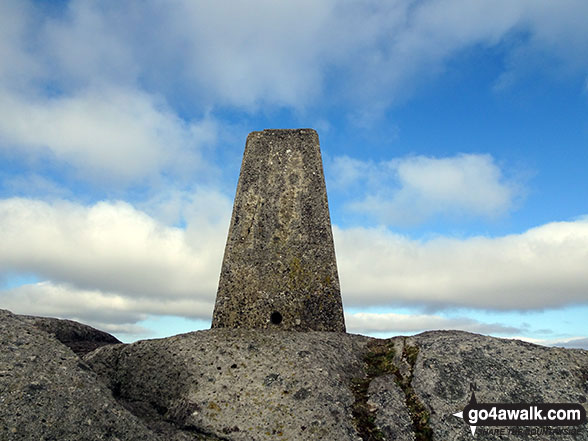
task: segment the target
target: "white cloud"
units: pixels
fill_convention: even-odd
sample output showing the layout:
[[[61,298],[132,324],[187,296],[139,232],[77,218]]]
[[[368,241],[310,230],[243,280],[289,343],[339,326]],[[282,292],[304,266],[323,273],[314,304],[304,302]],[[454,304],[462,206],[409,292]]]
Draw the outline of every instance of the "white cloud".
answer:
[[[347,205],[351,210],[373,216],[382,224],[412,224],[422,222],[433,216],[441,215],[456,218],[466,216],[475,216],[487,218],[495,218],[507,212],[513,206],[513,201],[520,191],[518,185],[504,179],[502,173],[490,155],[470,154],[461,154],[455,157],[443,158],[434,158],[419,156],[397,159],[378,163],[363,161],[346,157],[335,158],[330,168],[335,188],[348,188],[352,185],[366,192],[365,196]]]
[[[202,145],[214,144],[220,131],[213,116],[216,109],[269,110],[281,106],[303,110],[314,105],[337,106],[355,101],[367,120],[440,70],[465,48],[498,46],[507,59],[504,78],[514,78],[532,62],[585,74],[588,63],[588,37],[584,23],[588,5],[584,0],[538,1],[455,0],[360,2],[334,0],[287,3],[267,0],[210,2],[186,0],[165,4],[156,0],[133,2],[72,0],[46,14],[46,6],[32,1],[0,1],[0,152],[32,160],[54,160],[83,179],[98,179],[102,185],[134,184],[208,171],[212,166],[201,157]],[[126,324],[159,310],[201,316],[214,299],[231,202],[211,191],[197,191],[194,198],[184,190],[171,188],[134,207],[123,202],[104,202],[88,207],[73,203],[18,199],[0,200],[0,268],[42,275],[48,282],[2,293],[16,307],[21,297],[49,312],[62,310],[75,298],[88,300],[87,317],[92,316],[92,297],[113,314],[131,314],[122,321]],[[399,303],[439,307],[458,305],[485,308],[540,308],[585,302],[586,222],[580,218],[577,222],[548,224],[515,236],[417,242],[377,229],[336,230],[343,294],[353,305],[364,301],[371,305]],[[511,208],[518,189],[504,178],[492,158],[481,154],[438,159],[418,157],[377,164],[349,159],[339,161],[341,187],[361,181],[370,192],[355,205],[387,223],[417,222],[436,215],[500,216]],[[73,194],[36,170],[29,179],[9,178],[4,187],[47,195],[47,184],[54,198]],[[187,224],[186,229],[167,227],[169,223]]]
[[[206,237],[211,233],[215,235],[212,231],[220,226],[225,228],[224,234],[228,233],[229,222],[232,206],[232,202],[229,198],[214,187],[198,186],[184,190],[173,187],[166,188],[155,194],[149,199],[137,205],[137,208],[165,225],[176,225],[180,224],[186,226],[186,234],[190,235],[194,233]],[[192,240],[198,240],[195,236]]]
[[[42,73],[42,65],[25,49],[30,42],[28,32],[38,24],[34,19],[33,7],[25,2],[14,0],[7,0],[0,3],[0,84],[9,84],[13,87],[19,89],[27,86],[30,79],[35,77]]]
[[[83,88],[98,82],[104,84],[118,84],[133,85],[142,73],[144,67],[136,55],[136,50],[142,42],[150,39],[146,34],[150,29],[133,29],[133,15],[135,6],[129,4],[127,8],[121,8],[115,4],[98,3],[81,0],[68,1],[63,14],[55,14],[45,19],[44,25],[38,32],[38,49],[46,67],[46,74],[52,76],[58,83],[67,87]],[[136,32],[135,36],[130,32]]]
[[[588,337],[575,337],[577,338],[572,338],[564,340],[557,341],[550,344],[553,346],[558,346],[568,348],[576,348],[588,350]]]
[[[89,207],[62,201],[50,204],[42,201],[14,198],[0,201],[0,266],[5,271],[31,273],[60,286],[64,284],[79,290],[113,293],[127,299],[138,299],[147,304],[155,299],[172,304],[189,299],[209,303],[214,301],[227,228],[225,222],[229,213],[219,214],[228,205],[217,201],[216,206],[210,202],[216,197],[196,192],[193,202],[206,217],[187,216],[188,229],[168,227],[124,202],[101,202]],[[185,312],[189,317],[192,313],[188,308]]]
[[[346,325],[349,332],[365,334],[378,333],[411,333],[420,332],[428,330],[447,330],[454,329],[485,334],[511,334],[520,332],[519,328],[507,326],[496,323],[489,324],[466,318],[448,318],[437,315],[421,314],[371,313],[347,313],[345,316]]]
[[[422,157],[414,157],[401,161],[396,168],[402,188],[396,197],[404,204],[415,198],[421,199],[422,210],[426,210],[426,206],[433,206],[438,210],[448,205],[450,211],[454,207],[482,216],[493,216],[501,213],[509,208],[513,193],[512,189],[503,183],[500,171],[489,155],[479,155],[465,154],[452,158],[445,158],[437,159]]]
[[[3,308],[9,309],[13,312],[34,315],[64,317],[99,327],[101,329],[117,330],[125,333],[142,331],[133,324],[145,319],[150,315],[170,315],[194,318],[202,318],[207,319],[212,315],[213,302],[204,296],[193,295],[182,298],[173,298],[163,295],[157,298],[148,298],[134,297],[130,295],[105,292],[98,290],[88,290],[76,288],[67,284],[55,284],[51,282],[42,282],[23,286],[7,290],[0,291],[0,299]]]
[[[346,156],[334,157],[331,162],[327,164],[327,173],[329,176],[329,182],[330,188],[337,190],[345,190],[352,186],[365,182],[375,184],[380,178],[380,176],[375,176],[380,169],[372,162],[364,161]]]
[[[392,233],[384,229],[355,228],[347,229],[334,228],[334,233],[342,291],[345,303],[350,306],[369,305],[407,305],[423,307],[432,310],[456,307],[476,308],[490,310],[539,310],[577,304],[586,304],[588,288],[588,221],[579,220],[572,222],[554,222],[517,234],[494,238],[478,237],[463,239],[439,238],[422,242]]]
[[[75,96],[30,99],[0,91],[0,147],[21,150],[25,155],[48,155],[61,161],[74,165],[80,176],[99,178],[103,181],[115,180],[126,182],[156,176],[166,170],[180,174],[197,170],[203,166],[199,151],[200,143],[214,141],[216,130],[214,121],[207,119],[191,124],[183,121],[161,103],[157,103],[152,97],[140,91],[114,88],[103,88],[94,90],[87,90]]]
[[[534,338],[523,336],[517,336],[513,337],[507,337],[510,338],[520,340],[535,344],[546,346],[551,346],[569,348],[583,349],[588,350],[588,337],[575,337],[560,339],[556,338],[552,339],[548,339]]]
[[[185,219],[186,229],[166,226],[147,214],[123,202],[101,202],[89,207],[63,201],[51,203],[17,198],[0,200],[0,266],[5,272],[33,274],[45,282],[4,290],[0,296],[1,305],[22,312],[89,318],[99,322],[134,323],[149,314],[161,314],[208,318],[212,310],[226,237],[230,206],[228,199],[214,192],[199,189],[181,212],[171,216]],[[466,239],[437,238],[426,242],[417,241],[379,229],[355,228],[344,230],[334,227],[335,240],[343,298],[347,307],[360,306],[407,305],[431,310],[458,307],[491,310],[537,310],[586,303],[588,287],[588,222],[582,218],[573,222],[550,223],[519,234],[495,238],[477,237]],[[442,319],[424,314],[402,324],[405,328],[458,326],[464,329],[483,331],[500,325]],[[382,315],[369,326],[388,327],[399,317]],[[367,316],[350,315],[352,326],[359,329]]]
[[[294,4],[260,0],[256,2],[237,1],[197,2],[182,0],[166,6],[157,1],[136,3],[107,2],[96,3],[72,0],[62,13],[49,18],[39,30],[29,29],[38,36],[36,49],[40,54],[48,74],[55,76],[58,84],[68,87],[86,87],[96,82],[124,84],[138,84],[175,95],[189,96],[205,108],[221,104],[256,109],[260,104],[301,107],[312,101],[321,90],[325,66],[344,56],[348,50],[361,44],[372,32],[371,28],[360,29],[359,17],[340,7],[336,1],[313,2],[306,0]],[[347,24],[349,17],[354,19],[356,32],[348,34],[342,24]],[[341,24],[340,9],[346,14]]]
[[[10,1],[1,3],[0,17],[5,17],[0,48],[0,54],[7,54],[14,63],[9,69],[13,81],[20,81],[15,73],[42,78],[63,88],[84,88],[97,82],[141,87],[161,91],[169,97],[187,96],[205,108],[224,105],[253,109],[281,106],[302,109],[326,99],[334,103],[351,98],[362,105],[361,113],[368,109],[384,108],[418,84],[443,70],[446,63],[466,49],[473,47],[500,47],[507,59],[507,77],[522,69],[532,60],[543,59],[542,66],[584,73],[588,65],[588,38],[582,18],[588,13],[588,6],[583,0],[533,1],[485,0],[481,1],[455,0],[368,2],[346,2],[341,0],[278,2],[268,0],[211,2],[184,0],[165,5],[155,0],[138,3],[109,1],[97,3],[71,0],[62,12],[39,18],[36,4]]]

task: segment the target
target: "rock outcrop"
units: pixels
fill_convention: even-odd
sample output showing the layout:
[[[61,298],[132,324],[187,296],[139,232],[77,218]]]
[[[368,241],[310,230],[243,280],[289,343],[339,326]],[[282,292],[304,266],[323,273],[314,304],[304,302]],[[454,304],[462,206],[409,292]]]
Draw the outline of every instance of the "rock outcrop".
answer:
[[[74,353],[52,335],[35,327],[28,318],[17,316],[0,309],[0,441],[72,440],[129,440],[138,441],[163,440],[113,398],[112,394],[91,369]]]
[[[350,387],[352,380],[362,372],[362,356],[369,338],[329,332],[315,332],[309,333],[249,330],[213,329],[158,340],[144,341],[126,346],[104,347],[86,356],[85,360],[130,407],[147,405],[157,410],[163,419],[172,422],[185,430],[193,430],[231,440],[278,439],[324,439],[343,440],[360,439],[357,434],[352,413],[355,397]]]
[[[105,345],[116,344],[122,343],[113,336],[107,333],[86,325],[74,321],[54,318],[21,315],[20,318],[32,324],[37,328],[52,335],[59,341],[67,346],[78,355],[83,355]]]
[[[470,388],[474,385],[478,402],[561,402],[586,404],[588,393],[588,351],[544,347],[513,340],[506,340],[455,331],[438,331],[384,340],[343,333],[221,329],[194,332],[161,339],[103,346],[80,358],[52,335],[33,326],[31,320],[2,311],[0,315],[0,440],[259,440],[473,440],[469,426],[452,414],[463,410],[470,398]],[[476,433],[476,438],[487,440],[526,439],[588,440],[588,429],[585,424],[564,435],[530,436],[526,434],[504,436]]]

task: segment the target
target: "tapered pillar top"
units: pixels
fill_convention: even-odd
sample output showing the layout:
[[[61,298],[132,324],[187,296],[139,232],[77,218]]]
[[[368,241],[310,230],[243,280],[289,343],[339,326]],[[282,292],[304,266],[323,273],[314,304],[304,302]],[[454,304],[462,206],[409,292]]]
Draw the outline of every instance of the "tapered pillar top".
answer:
[[[345,327],[333,240],[318,135],[313,129],[273,129],[250,133],[247,139],[221,272],[213,318],[212,327],[332,331],[345,332]]]

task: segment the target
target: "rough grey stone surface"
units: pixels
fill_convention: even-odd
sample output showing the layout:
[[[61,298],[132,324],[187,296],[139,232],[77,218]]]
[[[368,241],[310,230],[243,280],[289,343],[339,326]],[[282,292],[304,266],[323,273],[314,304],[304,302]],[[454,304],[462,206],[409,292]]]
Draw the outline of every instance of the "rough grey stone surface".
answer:
[[[345,327],[318,135],[313,129],[294,129],[290,130],[267,130],[251,133],[247,139],[221,272],[212,324],[212,328],[274,328],[285,330],[345,331]]]
[[[143,422],[122,407],[112,396],[111,392],[97,379],[96,374],[69,349],[47,333],[35,328],[27,320],[0,309],[0,441],[44,441],[142,440],[149,441],[162,439],[146,428]]]
[[[121,342],[113,336],[107,333],[86,325],[70,320],[45,317],[41,317],[21,315],[20,318],[32,324],[37,328],[50,334],[74,351],[77,355],[83,355],[104,345],[113,344],[120,344]]]
[[[349,387],[352,377],[363,375],[362,355],[369,338],[341,333],[317,332],[307,333],[234,329],[213,329],[163,339],[139,342],[126,346],[109,346],[101,348],[86,356],[85,361],[117,391],[117,395],[131,405],[138,403],[146,403],[157,410],[164,420],[172,422],[181,428],[197,428],[200,432],[231,440],[359,440],[350,411],[355,399]]]
[[[397,386],[393,375],[383,375],[372,380],[368,390],[368,410],[374,414],[376,426],[380,429],[386,440],[409,441],[414,441],[415,439],[411,416],[406,407],[405,396],[402,390]]]
[[[474,383],[477,389],[476,396],[478,402],[521,403],[537,403],[548,402],[581,403],[587,408],[588,386],[588,351],[544,347],[516,340],[498,339],[459,331],[426,332],[406,340],[411,344],[416,344],[420,349],[414,369],[413,386],[420,399],[431,412],[431,425],[435,439],[452,440],[471,440],[471,433],[464,431],[465,423],[451,414],[461,411],[470,398],[470,383]],[[588,440],[588,431],[585,424],[577,437],[559,435],[552,438],[559,440]],[[530,437],[510,435],[506,438],[492,435],[482,435],[485,440],[507,439],[512,440],[526,440]],[[542,438],[549,439],[549,435]]]
[[[360,440],[358,426],[367,423],[354,418],[352,409],[359,397],[353,394],[351,383],[367,376],[371,347],[378,340],[350,334],[317,332],[297,333],[231,329],[214,329],[122,346],[108,346],[92,352],[85,359],[118,393],[122,400],[156,409],[164,421],[172,422],[179,428],[191,428],[226,440],[313,439],[336,440]],[[560,402],[585,403],[588,392],[588,351],[553,348],[453,331],[437,331],[410,337],[398,337],[388,340],[395,374],[372,372],[368,390],[367,410],[374,416],[372,426],[367,432],[379,433],[379,440],[470,440],[469,426],[451,414],[461,411],[468,402],[470,382],[476,382],[478,402]],[[415,429],[414,420],[419,405],[426,410],[430,418],[423,428]],[[556,439],[588,440],[588,431],[584,425],[576,437],[561,436]],[[404,389],[398,386],[398,378],[409,383]],[[432,432],[432,438],[422,437],[428,427]],[[508,436],[513,440],[529,439],[528,436]],[[506,439],[485,435],[482,439]],[[412,403],[406,396],[415,393]],[[407,348],[417,350],[408,355]]]
[[[384,340],[333,332],[290,332],[237,329],[215,329],[125,345],[106,345],[84,356],[83,361],[53,336],[33,326],[30,320],[0,310],[0,440],[159,440],[174,441],[221,440],[419,440],[473,440],[468,425],[451,414],[463,410],[470,397],[470,383],[475,383],[478,402],[563,402],[588,404],[588,351],[545,347],[455,331],[439,331]],[[478,430],[475,440],[588,440],[588,428],[584,424],[574,436],[487,435]]]

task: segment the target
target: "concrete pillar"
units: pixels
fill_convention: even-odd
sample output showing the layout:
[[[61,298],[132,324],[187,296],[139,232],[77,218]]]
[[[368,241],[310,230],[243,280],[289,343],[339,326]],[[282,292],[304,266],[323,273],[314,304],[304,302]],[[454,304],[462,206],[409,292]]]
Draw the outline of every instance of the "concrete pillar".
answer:
[[[271,329],[307,331],[345,331],[342,303],[318,135],[313,129],[281,129],[250,133],[247,139],[221,272],[213,318],[212,327]]]

